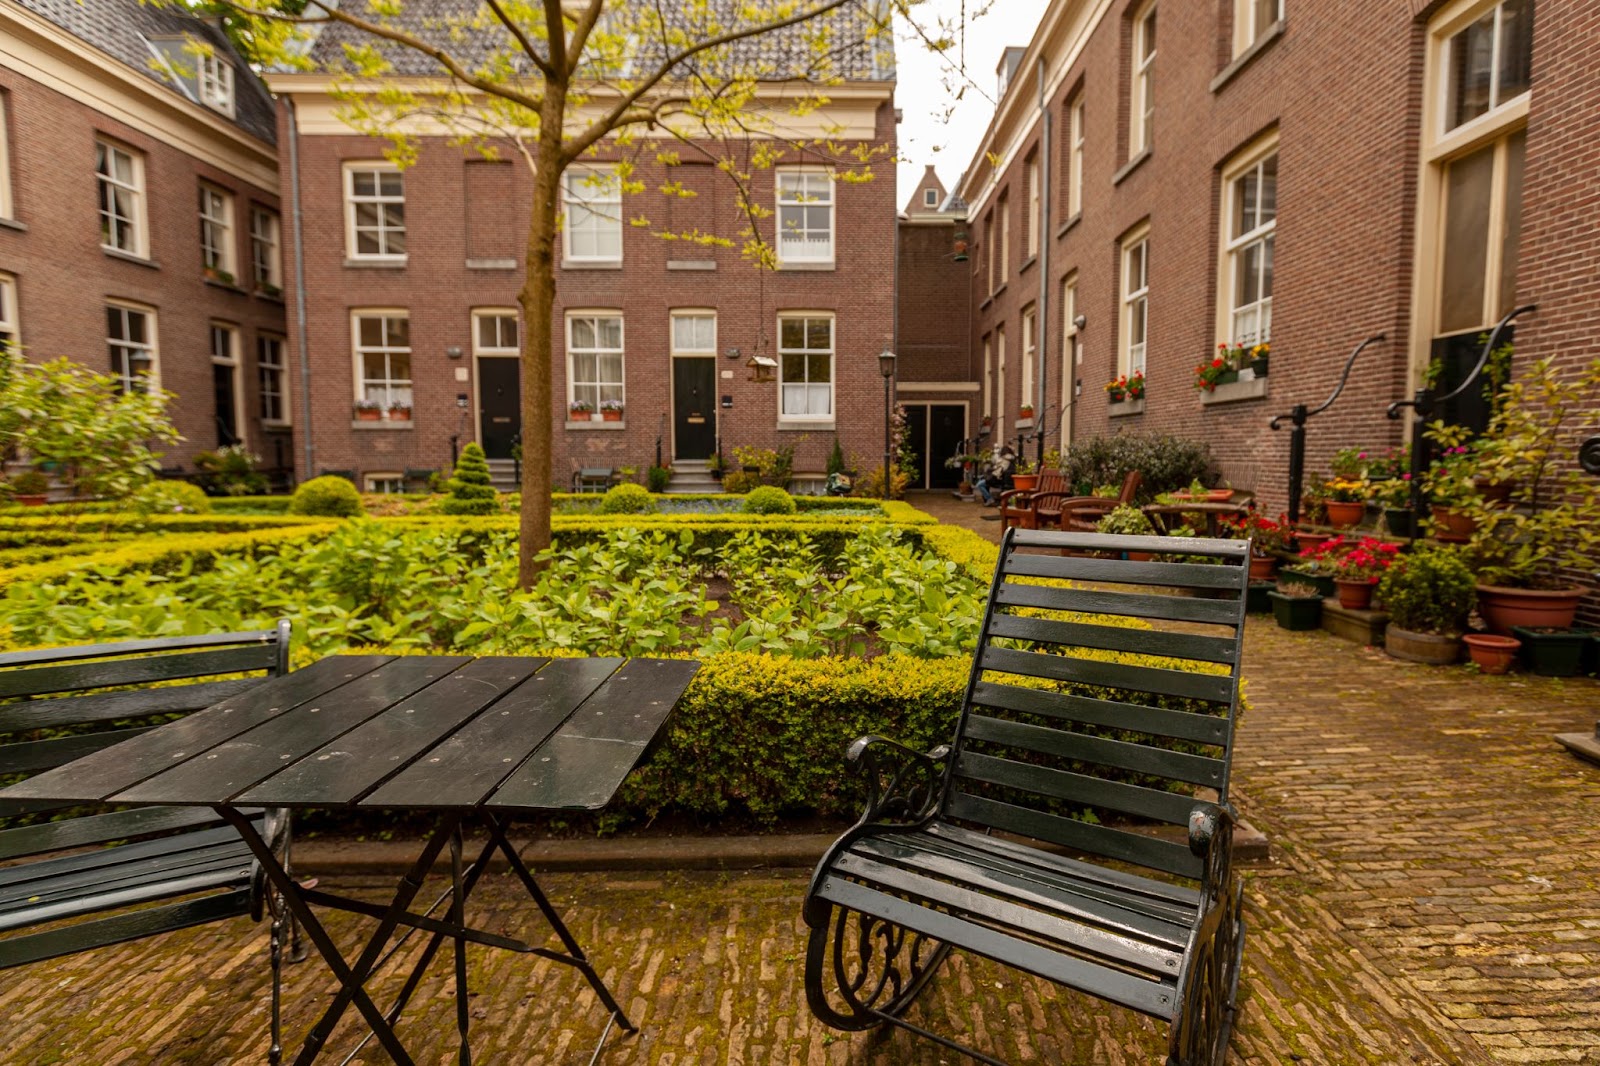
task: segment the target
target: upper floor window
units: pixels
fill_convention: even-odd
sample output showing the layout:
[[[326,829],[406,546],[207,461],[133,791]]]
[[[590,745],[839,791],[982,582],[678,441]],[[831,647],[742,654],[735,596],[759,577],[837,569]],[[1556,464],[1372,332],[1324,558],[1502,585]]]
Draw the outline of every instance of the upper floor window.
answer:
[[[142,156],[106,141],[96,140],[96,163],[101,241],[102,247],[141,257],[148,256],[145,234],[144,172]]]
[[[253,207],[251,215],[251,238],[253,279],[256,290],[275,295],[282,290],[280,222],[279,217],[275,212],[259,207]]]
[[[1130,157],[1151,148],[1153,127],[1153,66],[1156,55],[1157,6],[1152,2],[1145,5],[1133,19],[1133,46],[1132,53]]]
[[[1039,162],[1036,156],[1029,159],[1026,166],[1027,194],[1028,198],[1027,203],[1026,232],[1024,245],[1026,258],[1030,259],[1038,254],[1041,203],[1040,170]]]
[[[833,412],[834,319],[827,315],[781,316],[779,324],[780,394],[780,417],[784,419],[832,419]]]
[[[16,346],[20,343],[18,321],[19,313],[15,278],[8,274],[0,274],[0,349]]]
[[[477,310],[473,311],[474,331],[474,354],[513,356],[520,354],[519,319],[513,310]]]
[[[289,419],[289,409],[287,401],[287,368],[284,355],[284,343],[282,338],[264,334],[257,336],[258,403],[259,416],[263,422],[276,425],[288,424]]]
[[[386,417],[394,408],[405,408],[404,414],[409,415],[412,402],[412,351],[409,340],[409,315],[403,311],[357,311],[352,313],[353,323],[357,405],[382,412]]]
[[[1035,366],[1038,356],[1038,338],[1036,305],[1030,304],[1022,311],[1022,337],[1020,406],[1035,407]]]
[[[931,188],[924,190],[924,206],[934,208],[938,206],[938,193],[936,189]]]
[[[1270,342],[1271,328],[1278,158],[1275,144],[1252,153],[1225,172],[1224,292],[1227,302],[1228,322],[1224,339],[1246,346]]]
[[[1067,216],[1071,218],[1081,214],[1083,205],[1083,185],[1085,130],[1085,104],[1081,89],[1069,105],[1069,122],[1067,180]]]
[[[598,418],[608,404],[625,404],[625,378],[623,317],[615,312],[572,314],[568,315],[568,404],[587,403],[589,415],[573,414],[572,419],[581,421],[586,417]]]
[[[1074,372],[1073,368],[1082,362],[1083,356],[1080,330],[1077,323],[1078,313],[1078,273],[1074,270],[1063,279],[1061,296],[1063,336],[1063,358],[1064,364],[1062,378],[1064,397],[1071,397],[1070,385]]]
[[[998,268],[998,284],[1002,286],[1007,283],[1009,272],[1011,237],[1010,214],[1008,193],[1003,192],[999,198],[997,208],[997,219],[999,227]]]
[[[11,170],[10,147],[8,124],[9,112],[9,101],[6,93],[0,90],[0,218],[15,218],[15,213],[10,178]]]
[[[353,258],[398,260],[406,255],[405,199],[402,173],[395,165],[384,163],[347,164],[345,171],[347,214],[347,254]]]
[[[207,276],[228,284],[235,283],[235,269],[233,207],[233,196],[203,183],[199,188],[200,241],[203,268]]]
[[[563,176],[565,208],[566,259],[580,261],[620,262],[622,255],[621,185],[615,170],[608,167],[572,167]]]
[[[117,303],[107,305],[107,338],[111,370],[121,392],[147,392],[151,384],[159,380],[156,343],[155,312],[146,309]]]
[[[234,72],[231,64],[213,49],[198,55],[197,76],[199,96],[202,103],[211,108],[231,117],[234,113]]]
[[[1233,55],[1237,57],[1263,38],[1282,18],[1282,0],[1234,0],[1233,35]]]
[[[810,169],[800,170],[790,169],[777,172],[777,250],[780,263],[832,263],[834,259],[834,205],[832,176],[823,170]]]
[[[1124,239],[1122,250],[1121,322],[1118,372],[1128,375],[1145,370],[1148,344],[1149,255],[1148,225],[1141,227]]]
[[[995,215],[992,210],[985,219],[984,228],[985,245],[986,289],[992,293],[995,289],[998,275],[996,268],[997,251],[999,244],[999,231]]]
[[[1446,100],[1443,116],[1446,133],[1528,93],[1531,83],[1534,0],[1504,0],[1484,11],[1477,19],[1449,37],[1447,44]]]

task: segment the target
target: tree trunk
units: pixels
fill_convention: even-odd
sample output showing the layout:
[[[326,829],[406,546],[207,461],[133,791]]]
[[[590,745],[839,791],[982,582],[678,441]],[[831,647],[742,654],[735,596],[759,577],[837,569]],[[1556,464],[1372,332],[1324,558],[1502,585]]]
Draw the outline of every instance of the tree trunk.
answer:
[[[541,115],[541,128],[536,147],[532,213],[525,255],[525,280],[519,296],[524,325],[521,384],[522,394],[522,449],[519,557],[519,587],[531,588],[543,566],[535,558],[551,544],[553,417],[553,313],[555,297],[555,247],[560,184],[562,172],[561,139],[564,121],[564,87],[549,83]]]

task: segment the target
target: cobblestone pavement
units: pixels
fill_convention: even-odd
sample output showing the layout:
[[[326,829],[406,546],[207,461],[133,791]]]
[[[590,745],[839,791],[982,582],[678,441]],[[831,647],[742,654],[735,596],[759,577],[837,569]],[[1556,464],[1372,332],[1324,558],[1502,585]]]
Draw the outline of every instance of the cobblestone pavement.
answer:
[[[1247,817],[1271,837],[1275,860],[1245,870],[1248,930],[1241,1016],[1230,1062],[1252,1066],[1372,1064],[1600,1063],[1600,767],[1573,760],[1549,735],[1590,728],[1600,708],[1600,684],[1411,667],[1321,633],[1291,634],[1253,622],[1246,639],[1250,712],[1242,722],[1235,764],[1238,797]],[[796,871],[733,874],[550,874],[545,884],[643,1032],[610,1041],[604,1064],[932,1066],[958,1057],[901,1034],[836,1035],[811,1020],[799,982],[806,938],[797,911],[806,880]],[[0,973],[1,1063],[200,1064],[264,1061],[267,993],[264,931],[242,920]],[[1151,1064],[1164,1060],[1165,1034],[1149,1020],[991,965],[954,956],[911,1017],[1016,1063]],[[471,983],[478,1063],[584,1064],[605,1020],[574,973],[546,961],[474,949]],[[428,1063],[455,1061],[449,966],[436,963],[402,1032]],[[316,962],[289,967],[284,1001],[292,1045],[328,1000],[334,984]],[[487,928],[534,936],[538,927],[512,882],[495,876],[473,898]],[[332,888],[380,899],[387,892],[381,879],[341,877]],[[340,916],[329,924],[342,943],[352,944],[365,923]],[[352,1048],[357,1026],[347,1019],[333,1045]],[[398,982],[393,976],[376,981],[381,1004]],[[388,1061],[370,1050],[358,1062]]]

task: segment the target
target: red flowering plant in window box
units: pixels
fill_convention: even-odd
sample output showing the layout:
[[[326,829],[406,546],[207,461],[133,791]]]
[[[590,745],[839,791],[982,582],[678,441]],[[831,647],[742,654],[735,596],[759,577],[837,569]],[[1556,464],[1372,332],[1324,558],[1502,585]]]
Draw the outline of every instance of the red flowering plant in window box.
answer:
[[[1232,371],[1228,358],[1228,345],[1219,343],[1218,354],[1208,361],[1198,364],[1195,369],[1196,378],[1195,388],[1208,392],[1213,392],[1226,374]]]
[[[1135,372],[1126,379],[1126,393],[1128,398],[1134,400],[1143,399],[1145,392],[1145,376],[1143,370],[1135,371]]]

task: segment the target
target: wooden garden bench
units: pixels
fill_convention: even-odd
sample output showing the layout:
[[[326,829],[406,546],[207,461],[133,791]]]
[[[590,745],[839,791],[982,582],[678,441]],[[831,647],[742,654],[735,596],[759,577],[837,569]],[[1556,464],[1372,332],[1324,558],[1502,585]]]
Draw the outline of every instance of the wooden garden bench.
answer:
[[[1066,487],[1064,477],[1060,470],[1051,469],[1041,471],[1035,488],[1027,490],[1009,490],[1001,494],[998,504],[1002,532],[1013,526],[1024,529],[1034,529],[1039,528],[1034,502],[1041,496],[1054,495],[1064,492]]]
[[[1038,528],[1057,528],[1069,532],[1093,532],[1101,518],[1119,506],[1133,506],[1142,485],[1142,473],[1134,469],[1127,474],[1117,497],[1074,496],[1066,494],[1047,496],[1036,499],[1035,506],[1040,516]]]
[[[952,744],[923,754],[875,736],[856,741],[846,758],[866,775],[870,802],[860,821],[830,848],[816,870],[803,906],[810,933],[804,984],[813,1013],[835,1029],[862,1030],[890,1022],[988,1063],[1000,1061],[908,1022],[903,1015],[953,948],[967,951],[1170,1022],[1169,1066],[1214,1066],[1226,1058],[1242,952],[1241,892],[1231,867],[1233,814],[1228,795],[1247,583],[1248,542],[1012,530],[1005,536],[970,679]],[[1215,562],[1123,562],[1123,552],[1174,552]],[[1093,582],[1096,586],[1025,583],[1040,578]],[[1186,828],[1186,839],[1155,831],[1164,825]]]
[[[15,800],[0,803],[0,845],[0,970],[248,913],[254,921],[270,910],[272,989],[270,1062],[280,1060],[279,1010],[283,913],[240,834],[207,808],[143,807],[97,812]],[[289,622],[264,631],[156,639],[0,654],[0,783],[8,784],[87,756],[158,724],[224,701],[262,680],[288,672]],[[287,859],[290,829],[286,812],[252,811],[265,836]],[[53,812],[54,820],[16,826],[23,816]],[[291,955],[299,956],[298,938],[291,922]],[[173,680],[184,684],[138,687]]]

